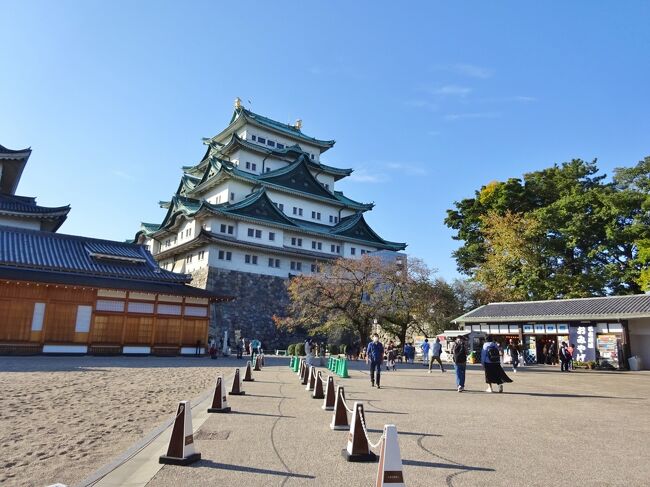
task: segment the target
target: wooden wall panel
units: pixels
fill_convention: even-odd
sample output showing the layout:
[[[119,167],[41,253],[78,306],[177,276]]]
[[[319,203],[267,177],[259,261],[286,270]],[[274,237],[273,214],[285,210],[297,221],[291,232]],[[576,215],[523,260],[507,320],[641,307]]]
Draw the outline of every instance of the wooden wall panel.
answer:
[[[151,342],[151,338],[153,330],[154,317],[127,316],[124,335],[124,344],[135,345],[149,345]]]
[[[124,316],[120,314],[118,315],[95,315],[93,321],[91,328],[90,339],[90,344],[121,344],[124,325]]]
[[[0,299],[0,341],[30,341],[32,320],[34,308],[34,301]]]
[[[182,343],[183,346],[195,346],[198,340],[205,346],[207,339],[207,320],[203,319],[189,320],[191,319],[185,319],[183,324]]]
[[[42,285],[11,282],[0,281],[0,298],[25,299],[32,299],[38,301],[54,300],[74,302],[78,304],[90,304],[94,301],[95,291],[92,289],[79,289],[60,287]]]
[[[78,303],[73,304],[62,302],[47,302],[45,310],[44,328],[45,336],[45,340],[49,342],[73,343],[75,336],[75,328]]]
[[[154,342],[157,345],[177,345],[180,343],[181,337],[182,320],[179,318],[156,318],[156,324]]]

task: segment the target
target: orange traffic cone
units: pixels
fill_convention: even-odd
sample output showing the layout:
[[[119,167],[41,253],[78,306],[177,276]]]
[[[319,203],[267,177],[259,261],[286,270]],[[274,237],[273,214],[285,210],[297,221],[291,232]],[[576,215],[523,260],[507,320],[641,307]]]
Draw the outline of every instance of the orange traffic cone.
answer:
[[[347,415],[347,411],[343,403],[344,395],[344,390],[343,386],[338,386],[337,391],[334,409],[334,413],[330,427],[333,430],[345,430],[349,429],[349,427]]]
[[[228,405],[227,398],[223,384],[222,376],[220,374],[217,378],[215,390],[211,407],[208,409],[208,413],[227,413],[231,411],[231,409]]]
[[[245,395],[245,392],[241,383],[240,372],[239,368],[238,367],[235,371],[235,375],[233,379],[233,382],[231,390],[229,393],[231,395]]]
[[[341,452],[348,462],[373,462],[377,461],[377,457],[371,450],[364,430],[365,418],[362,402],[355,402],[353,416],[348,437],[348,441],[347,448]]]
[[[251,362],[249,361],[248,360],[244,378],[243,377],[243,381],[251,382],[254,381],[254,378],[252,377]]]
[[[405,487],[401,455],[398,441],[397,428],[393,425],[385,425],[383,439],[381,445],[379,464],[376,482],[376,487]]]
[[[322,399],[324,398],[323,383],[320,371],[316,373],[316,377],[315,386],[313,391],[312,398],[317,399]]]
[[[328,379],[326,387],[325,398],[324,403],[322,407],[323,410],[330,411],[334,410],[336,396],[336,392],[334,386],[334,381],[332,376],[328,376]]]
[[[171,438],[166,455],[159,456],[159,463],[163,464],[182,465],[188,465],[201,459],[201,454],[196,452],[194,448],[192,424],[190,401],[180,401],[175,420],[173,425]]]

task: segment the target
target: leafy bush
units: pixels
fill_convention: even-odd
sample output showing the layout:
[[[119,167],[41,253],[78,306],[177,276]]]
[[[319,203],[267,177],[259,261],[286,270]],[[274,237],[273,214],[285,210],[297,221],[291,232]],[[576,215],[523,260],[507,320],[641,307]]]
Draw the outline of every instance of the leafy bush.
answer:
[[[305,354],[305,348],[304,343],[299,343],[295,344],[295,354],[298,356],[304,356]]]
[[[339,353],[339,346],[335,344],[331,344],[333,345],[329,345],[329,351],[330,355],[338,355]]]
[[[292,356],[295,354],[295,344],[290,344],[287,348],[287,355]]]

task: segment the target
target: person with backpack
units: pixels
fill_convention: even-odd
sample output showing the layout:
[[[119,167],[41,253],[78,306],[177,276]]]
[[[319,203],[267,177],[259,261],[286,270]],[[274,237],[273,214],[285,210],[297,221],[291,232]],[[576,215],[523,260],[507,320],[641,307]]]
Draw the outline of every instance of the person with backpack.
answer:
[[[561,371],[569,371],[569,367],[572,360],[572,355],[566,343],[562,341],[560,351]]]
[[[481,356],[481,362],[484,368],[485,374],[485,380],[488,385],[486,392],[490,393],[494,392],[492,384],[497,384],[499,393],[503,392],[503,383],[510,383],[512,381],[506,374],[501,365],[501,354],[498,343],[494,341],[492,336],[488,336],[486,341],[483,346]]]
[[[463,392],[465,387],[466,366],[467,358],[467,346],[465,340],[465,336],[458,336],[452,349],[452,354],[456,375],[457,392]]]

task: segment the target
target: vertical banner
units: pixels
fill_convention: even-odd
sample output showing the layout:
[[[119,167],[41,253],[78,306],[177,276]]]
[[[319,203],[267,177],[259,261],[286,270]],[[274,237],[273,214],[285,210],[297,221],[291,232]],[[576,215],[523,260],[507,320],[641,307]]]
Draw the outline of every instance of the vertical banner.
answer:
[[[584,362],[594,361],[596,359],[595,348],[595,326],[570,326],[570,343],[575,345],[573,360]]]

